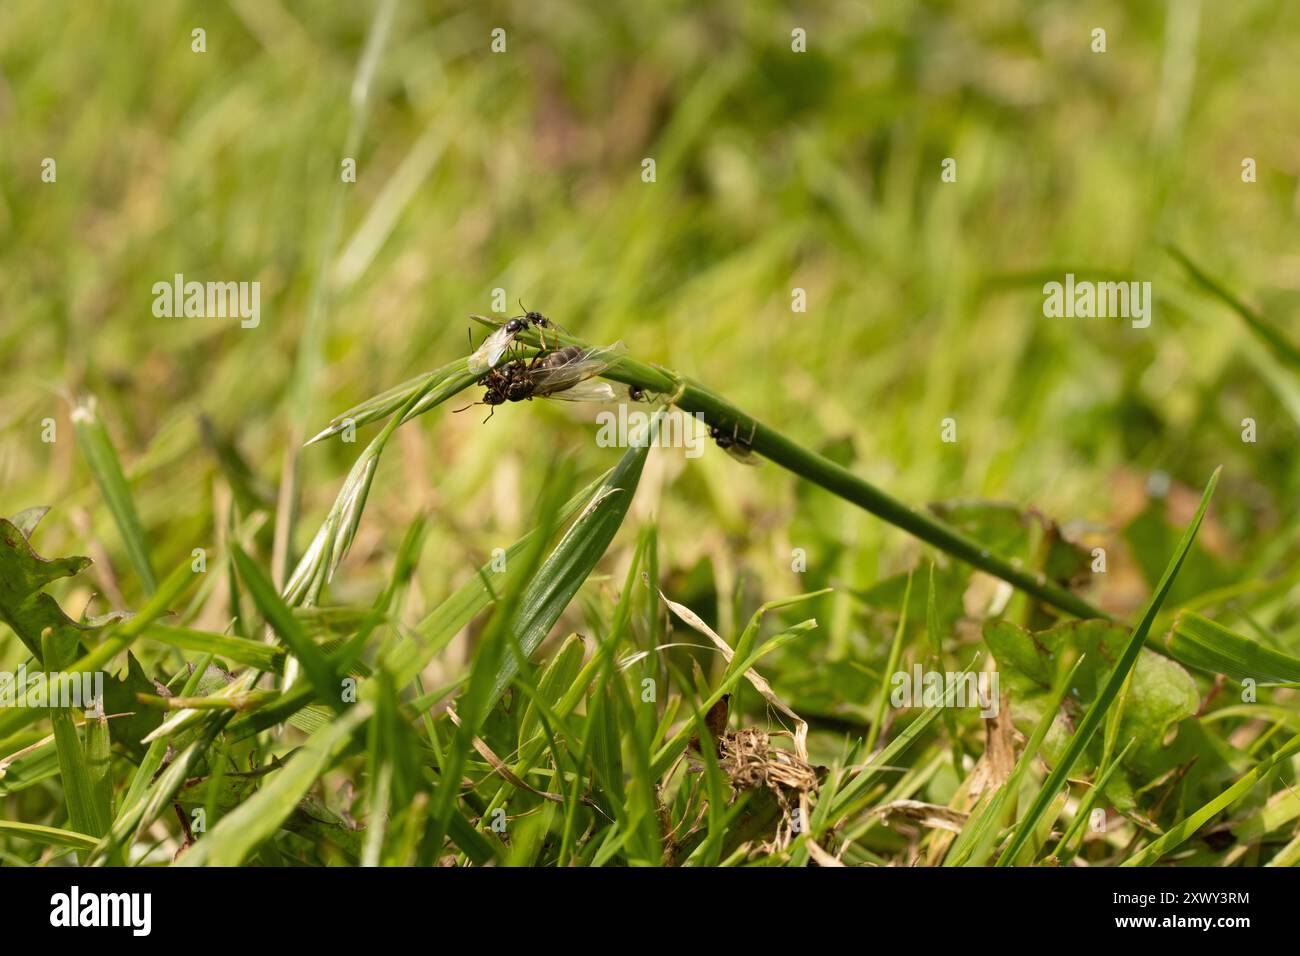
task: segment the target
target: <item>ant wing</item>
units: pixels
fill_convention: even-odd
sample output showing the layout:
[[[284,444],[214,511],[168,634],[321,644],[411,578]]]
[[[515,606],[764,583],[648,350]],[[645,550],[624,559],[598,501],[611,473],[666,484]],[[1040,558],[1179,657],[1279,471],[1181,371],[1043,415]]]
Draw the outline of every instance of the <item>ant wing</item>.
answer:
[[[468,371],[473,375],[481,375],[489,371],[497,365],[513,341],[517,333],[508,330],[506,326],[501,326],[491,333],[479,347],[469,357],[467,361]]]
[[[616,397],[613,387],[607,382],[584,381],[567,389],[546,394],[547,398],[566,401],[601,402],[613,401]]]
[[[611,346],[550,353],[555,356],[563,356],[563,360],[547,361],[548,357],[529,369],[529,375],[539,395],[549,396],[555,392],[571,388],[579,383],[602,373],[617,361],[621,343]]]
[[[733,459],[742,464],[752,467],[757,467],[762,463],[750,450],[732,445],[724,449]]]

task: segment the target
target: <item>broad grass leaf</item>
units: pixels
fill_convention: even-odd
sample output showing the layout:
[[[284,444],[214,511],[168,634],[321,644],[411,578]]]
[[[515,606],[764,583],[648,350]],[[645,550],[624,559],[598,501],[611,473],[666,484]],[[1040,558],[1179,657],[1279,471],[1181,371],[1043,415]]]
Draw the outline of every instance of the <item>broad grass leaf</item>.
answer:
[[[1164,643],[1170,655],[1188,666],[1213,673],[1221,673],[1237,681],[1253,680],[1257,683],[1300,682],[1300,659],[1267,647],[1252,639],[1237,633],[1199,614],[1185,611],[1178,615],[1170,632],[1166,635]]]
[[[512,630],[524,659],[532,654],[604,554],[627,513],[636,490],[649,449],[648,445],[628,449],[616,467],[596,490],[584,509],[539,568],[522,598]],[[511,653],[502,662],[489,696],[498,700],[519,668],[517,658]]]

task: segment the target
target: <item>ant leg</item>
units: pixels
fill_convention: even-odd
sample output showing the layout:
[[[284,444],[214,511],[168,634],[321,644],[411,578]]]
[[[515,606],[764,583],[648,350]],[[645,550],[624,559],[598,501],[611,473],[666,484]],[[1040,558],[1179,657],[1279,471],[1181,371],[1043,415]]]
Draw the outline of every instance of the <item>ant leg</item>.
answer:
[[[671,406],[675,405],[685,393],[687,386],[685,380],[679,380],[677,387],[667,401],[667,405]]]

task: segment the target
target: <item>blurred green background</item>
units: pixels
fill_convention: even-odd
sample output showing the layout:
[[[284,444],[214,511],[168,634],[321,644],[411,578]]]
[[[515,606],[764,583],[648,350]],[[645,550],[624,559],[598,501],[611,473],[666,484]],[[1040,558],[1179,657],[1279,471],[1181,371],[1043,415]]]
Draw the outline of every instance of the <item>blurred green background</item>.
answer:
[[[591,341],[624,341],[631,354],[694,376],[801,443],[823,450],[907,502],[987,497],[1038,510],[1116,548],[1115,570],[1094,599],[1127,613],[1147,588],[1125,572],[1119,531],[1147,506],[1149,474],[1168,474],[1170,521],[1184,520],[1212,467],[1228,466],[1202,543],[1237,579],[1285,565],[1295,553],[1297,388],[1235,315],[1196,289],[1161,244],[1169,239],[1291,333],[1300,292],[1300,7],[1292,3],[834,2],[797,9],[772,2],[399,4],[360,117],[349,106],[375,3],[5,0],[0,26],[0,513],[54,504],[34,543],[43,554],[92,553],[97,564],[60,595],[74,616],[93,590],[131,608],[142,595],[69,426],[70,397],[92,394],[125,463],[158,569],[168,570],[214,542],[230,499],[244,516],[264,514],[256,545],[269,561],[275,496],[293,444],[360,400],[465,353],[469,311],[490,312],[495,287]],[[594,409],[537,402],[500,409],[491,422],[441,409],[404,428],[381,465],[355,547],[332,585],[335,600],[366,600],[379,586],[409,520],[426,508],[434,519],[409,610],[414,617],[525,529],[542,480],[563,452],[593,475],[620,453],[595,446]],[[742,605],[831,583],[862,588],[913,563],[919,549],[902,534],[774,468],[742,469],[713,449],[697,460],[656,452],[633,515],[660,521],[666,586],[678,599],[717,600],[709,615],[727,629]],[[1152,282],[1157,302],[1148,330],[1114,319],[1044,319],[1041,285],[1066,273]],[[261,282],[261,325],[247,330],[231,319],[155,318],[151,286],[180,272],[188,279]],[[302,451],[300,519],[291,558],[306,544],[373,426],[355,446],[332,441]],[[821,631],[835,657],[882,637],[836,597]],[[339,181],[350,123],[360,123],[356,184]],[[1240,441],[1242,418],[1258,421],[1258,443]],[[942,418],[957,420],[958,442],[940,442]],[[809,552],[805,576],[789,569],[795,547]],[[940,182],[943,158],[957,159],[957,183]],[[1258,182],[1242,183],[1242,158],[1257,160]],[[791,52],[792,29],[807,30],[807,53]],[[506,30],[506,53],[491,53],[491,30]],[[57,183],[41,182],[44,158],[57,160]],[[792,289],[806,289],[807,312],[792,312]],[[1091,51],[1095,27],[1107,30],[1107,52]],[[206,53],[191,51],[193,29],[206,30]],[[656,160],[656,182],[641,181],[645,157]],[[57,441],[41,441],[45,418],[56,420]]]

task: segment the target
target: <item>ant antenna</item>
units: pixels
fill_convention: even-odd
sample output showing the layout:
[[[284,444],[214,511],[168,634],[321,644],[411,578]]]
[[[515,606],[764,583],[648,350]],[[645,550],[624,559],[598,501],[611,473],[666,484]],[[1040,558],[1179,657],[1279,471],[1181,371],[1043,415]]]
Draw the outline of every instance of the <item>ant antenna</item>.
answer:
[[[458,413],[466,411],[475,406],[486,404],[488,403],[480,401],[478,402],[474,402],[461,408],[453,410],[453,413]],[[488,416],[483,421],[484,424],[495,414],[495,406],[490,406],[490,411]]]

